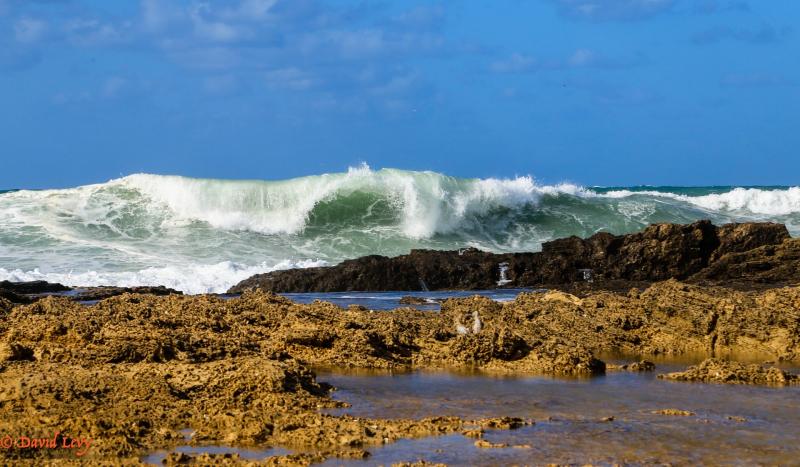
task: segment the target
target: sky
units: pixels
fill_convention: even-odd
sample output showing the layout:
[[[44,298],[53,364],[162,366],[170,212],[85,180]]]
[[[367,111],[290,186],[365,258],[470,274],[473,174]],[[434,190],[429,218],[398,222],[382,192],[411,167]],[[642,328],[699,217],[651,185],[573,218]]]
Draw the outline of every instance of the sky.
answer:
[[[72,187],[141,172],[213,178],[277,179],[344,170],[359,165],[435,171],[463,177],[510,177],[528,174],[545,183],[569,182],[587,185],[797,185],[800,167],[800,0],[482,0],[456,1],[241,0],[215,1],[0,0],[0,188]]]

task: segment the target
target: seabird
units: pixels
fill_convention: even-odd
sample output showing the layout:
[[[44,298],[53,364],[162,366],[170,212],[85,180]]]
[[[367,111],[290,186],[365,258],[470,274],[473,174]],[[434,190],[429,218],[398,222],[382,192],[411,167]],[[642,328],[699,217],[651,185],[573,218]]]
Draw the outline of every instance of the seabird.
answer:
[[[473,334],[478,334],[482,329],[482,321],[481,321],[477,310],[473,312],[473,325],[472,330]]]

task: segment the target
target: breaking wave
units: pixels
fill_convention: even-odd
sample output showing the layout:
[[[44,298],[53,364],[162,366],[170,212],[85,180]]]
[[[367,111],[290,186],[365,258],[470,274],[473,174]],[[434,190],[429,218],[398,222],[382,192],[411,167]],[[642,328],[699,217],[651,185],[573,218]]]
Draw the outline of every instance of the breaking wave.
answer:
[[[62,190],[20,191],[0,193],[0,279],[22,280],[45,279],[72,285],[167,285],[191,293],[220,292],[251,274],[283,268],[330,264],[366,254],[398,255],[414,248],[452,249],[472,246],[493,251],[537,250],[545,240],[571,235],[587,236],[602,230],[618,233],[632,232],[654,222],[686,222],[707,218],[717,222],[768,220],[785,223],[794,236],[800,232],[800,187],[648,187],[588,188],[572,184],[542,185],[529,176],[506,179],[463,179],[432,172],[417,172],[388,169],[376,170],[363,166],[344,172],[277,181],[199,179],[176,176],[137,174],[103,183]]]

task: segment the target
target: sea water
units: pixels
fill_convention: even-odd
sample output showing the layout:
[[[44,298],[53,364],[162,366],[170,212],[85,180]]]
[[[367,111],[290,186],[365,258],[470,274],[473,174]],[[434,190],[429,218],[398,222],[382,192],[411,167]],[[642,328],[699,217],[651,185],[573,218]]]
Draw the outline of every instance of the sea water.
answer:
[[[396,256],[417,248],[450,249],[473,247],[492,252],[538,251],[545,241],[572,235],[584,237],[603,231],[619,234],[637,231],[654,222],[689,222],[706,218],[718,223],[737,221],[772,221],[786,224],[793,236],[800,234],[800,187],[587,187],[570,184],[542,185],[530,177],[466,179],[433,172],[418,172],[389,169],[373,170],[363,165],[346,172],[275,181],[198,179],[176,176],[137,174],[94,185],[54,190],[19,190],[0,193],[0,280],[45,280],[76,286],[113,285],[163,285],[191,293],[222,292],[251,275],[280,269],[332,265],[346,259],[372,254]]]
[[[657,379],[657,373],[684,369],[691,361],[658,362],[656,373],[610,372],[604,376],[585,378],[562,378],[535,376],[500,377],[476,372],[442,372],[420,371],[393,373],[382,371],[319,371],[318,379],[337,386],[334,398],[353,404],[349,408],[332,410],[331,413],[376,418],[419,418],[443,415],[458,416],[468,420],[490,417],[511,416],[534,420],[534,425],[511,431],[486,431],[487,441],[525,448],[482,449],[475,446],[473,439],[458,435],[408,440],[368,449],[373,455],[365,461],[348,461],[333,459],[322,465],[383,465],[420,459],[452,465],[537,465],[549,463],[611,465],[617,463],[698,465],[795,465],[800,457],[800,387],[774,387],[676,382]],[[692,416],[669,416],[652,412],[673,408],[694,412]]]

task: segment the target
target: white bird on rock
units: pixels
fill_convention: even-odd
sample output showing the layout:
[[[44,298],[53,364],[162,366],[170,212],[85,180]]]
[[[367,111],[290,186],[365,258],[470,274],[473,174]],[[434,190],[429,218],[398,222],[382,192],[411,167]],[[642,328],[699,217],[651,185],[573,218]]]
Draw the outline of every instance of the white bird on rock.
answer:
[[[473,311],[473,325],[472,330],[473,334],[478,334],[482,329],[482,321],[481,321],[477,310]]]
[[[472,328],[470,329],[463,324],[461,315],[455,318],[455,322],[456,330],[459,335],[474,334],[478,334],[482,329],[483,324],[481,320],[477,311],[473,311],[472,315],[473,321]]]
[[[469,333],[469,331],[467,327],[463,325],[461,321],[461,317],[460,316],[455,319],[455,322],[456,330],[459,335],[465,335]]]

